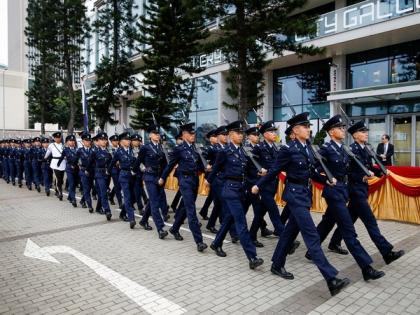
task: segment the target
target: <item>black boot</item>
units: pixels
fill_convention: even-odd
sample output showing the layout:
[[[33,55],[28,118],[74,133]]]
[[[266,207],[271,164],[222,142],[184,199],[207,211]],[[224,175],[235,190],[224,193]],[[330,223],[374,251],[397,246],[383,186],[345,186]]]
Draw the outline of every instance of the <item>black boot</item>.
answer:
[[[73,200],[72,203],[73,207],[77,208],[75,207],[77,207],[77,203],[76,200]]]
[[[109,213],[106,213],[106,217],[107,221],[111,221],[112,216],[111,212],[107,212]]]
[[[143,230],[145,230],[149,231],[153,229],[149,224],[147,221],[143,223],[143,222],[138,223],[145,229]]]
[[[210,247],[214,252],[215,250],[216,255],[220,257],[225,257],[228,255],[223,251],[222,247],[217,247],[212,243],[210,246]]]
[[[341,279],[337,278],[333,278],[327,282],[328,287],[330,291],[331,296],[333,296],[337,294],[350,283],[350,280],[347,278]]]
[[[208,247],[205,243],[201,242],[199,243],[197,243],[197,248],[198,252],[202,252]]]
[[[136,225],[136,221],[130,221],[130,229],[134,229],[135,225]]]
[[[169,232],[174,236],[175,240],[182,241],[183,239],[183,238],[179,232],[180,231],[175,231],[171,228],[170,230],[169,228]]]
[[[381,277],[385,276],[385,273],[383,271],[379,271],[375,269],[371,266],[367,266],[362,270],[362,274],[365,281],[374,280],[381,278]]]
[[[159,239],[164,239],[168,234],[168,232],[164,230],[160,230],[158,233],[159,235]]]
[[[262,258],[256,257],[255,258],[251,258],[249,261],[249,268],[253,270],[259,266],[261,266],[264,262],[264,260]]]
[[[340,245],[336,245],[330,244],[328,247],[328,249],[332,252],[342,255],[348,255],[349,253],[348,251],[341,246]]]
[[[287,280],[292,280],[294,279],[294,275],[292,273],[285,271],[287,270],[283,267],[278,267],[273,264],[271,266],[271,272],[276,275],[281,277]]]
[[[403,256],[405,254],[404,250],[402,250],[395,252],[396,251],[391,251],[387,254],[383,256],[383,258],[386,264],[389,264]]]

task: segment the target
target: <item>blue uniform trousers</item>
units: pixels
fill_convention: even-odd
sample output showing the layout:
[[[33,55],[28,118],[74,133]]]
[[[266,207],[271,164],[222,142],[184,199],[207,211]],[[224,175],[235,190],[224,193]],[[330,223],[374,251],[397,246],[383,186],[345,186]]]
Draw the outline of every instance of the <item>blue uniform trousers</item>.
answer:
[[[164,187],[158,185],[158,179],[157,177],[153,180],[152,178],[145,180],[145,184],[149,198],[149,202],[146,207],[144,215],[140,223],[146,223],[151,214],[156,227],[158,232],[164,229],[164,222],[162,217],[165,213],[164,212],[167,207],[166,200],[166,196],[164,191]],[[162,215],[161,215],[160,211],[162,211]]]
[[[111,211],[108,201],[107,193],[108,191],[108,180],[109,175],[106,174],[105,170],[100,170],[96,169],[95,172],[95,179],[97,190],[98,197],[98,201],[100,202],[102,208],[105,212],[106,213],[110,213]]]
[[[342,187],[336,186],[334,193],[329,197],[324,196],[328,205],[327,209],[320,224],[317,229],[320,235],[325,239],[325,234],[329,234],[322,229],[332,223],[329,222],[336,222],[339,230],[343,238],[348,249],[362,270],[363,269],[372,263],[372,259],[360,243],[358,239],[350,213],[346,205],[346,191],[347,187],[343,186]],[[324,225],[323,220],[330,223]]]
[[[199,243],[203,242],[202,234],[198,223],[199,223],[196,212],[196,208],[195,204],[197,196],[198,190],[198,184],[199,184],[197,176],[183,175],[178,176],[179,185],[179,189],[182,195],[182,201],[180,206],[177,211],[175,216],[175,220],[173,225],[172,230],[177,232],[187,216],[188,219],[189,227],[193,235],[195,242]]]
[[[277,205],[274,199],[277,189],[277,178],[275,182],[266,184],[261,190],[260,195],[261,199],[259,200],[261,205],[256,212],[250,229],[250,233],[253,240],[256,240],[258,230],[261,225],[265,215],[268,212],[271,221],[273,225],[276,232],[280,235],[284,231],[284,226],[281,220],[279,210]]]
[[[72,202],[76,200],[76,191],[75,193],[76,187],[76,183],[77,179],[76,175],[76,170],[70,166],[67,166],[66,169],[66,174],[68,185],[68,200]]]
[[[123,202],[122,199],[121,186],[119,182],[119,173],[120,173],[119,169],[118,169],[114,167],[111,171],[111,175],[113,183],[113,192],[117,198],[118,204],[121,206]]]
[[[130,171],[121,170],[119,175],[119,179],[118,180],[121,186],[123,197],[125,211],[126,211],[129,221],[135,221],[134,210],[135,212],[135,210],[132,205],[133,204],[132,199],[133,195],[132,194],[132,190],[131,188],[134,182],[134,178],[132,176]]]
[[[374,243],[382,255],[384,256],[390,252],[393,248],[392,244],[390,244],[382,234],[378,226],[376,218],[375,218],[366,198],[353,198],[351,197],[348,208],[353,222],[360,218],[365,226],[371,239]],[[342,238],[340,231],[337,229],[334,233],[331,239],[330,244],[335,245],[340,245]]]
[[[87,203],[88,207],[88,208],[92,208],[92,203],[91,192],[92,188],[93,180],[92,174],[86,174],[85,171],[80,170],[79,173],[80,178],[81,180],[83,192],[83,196],[82,200]]]
[[[255,246],[252,241],[248,231],[244,207],[245,200],[244,185],[243,183],[235,181],[227,180],[222,190],[222,194],[224,211],[224,215],[221,227],[220,228],[213,243],[217,247],[221,247],[224,239],[231,228],[233,224],[243,249],[248,259],[255,258],[257,255]]]
[[[24,164],[24,170],[26,185],[28,187],[32,186],[33,180],[33,174],[31,161],[27,160],[24,160],[23,166]]]
[[[47,163],[43,163],[41,167],[42,173],[43,184],[46,192],[50,191],[52,184],[52,172],[48,164]]]
[[[31,163],[32,167],[33,181],[36,187],[38,187],[41,183],[41,175],[40,162],[36,160],[33,160]]]
[[[272,258],[273,264],[277,267],[284,267],[287,255],[292,247],[295,240],[300,231],[304,241],[312,260],[318,268],[326,281],[330,280],[336,276],[338,272],[328,261],[324,253],[321,248],[320,242],[320,238],[310,213],[309,209],[311,201],[311,192],[307,186],[288,184],[285,188],[285,192],[290,196],[287,201],[291,212],[290,217],[283,232],[280,237]]]

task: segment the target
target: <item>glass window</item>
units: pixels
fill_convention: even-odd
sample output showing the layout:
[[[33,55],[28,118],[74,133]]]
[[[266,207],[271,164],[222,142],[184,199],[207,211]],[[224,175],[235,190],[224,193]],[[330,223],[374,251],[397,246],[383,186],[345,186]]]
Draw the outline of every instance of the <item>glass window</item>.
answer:
[[[394,146],[394,164],[398,166],[407,166],[411,165],[411,139],[412,135],[411,128],[411,116],[395,118],[393,118],[393,133],[392,138]]]
[[[416,145],[415,158],[416,166],[420,166],[420,116],[416,116]]]
[[[274,71],[273,101],[273,115],[275,121],[286,121],[294,114],[289,105],[292,105],[297,114],[303,111],[307,111],[311,112],[311,108],[315,109],[319,115],[323,118],[329,117],[329,103],[326,101],[327,97],[327,93],[330,89],[329,66],[329,60],[322,61],[305,64],[298,66],[281,69]]]

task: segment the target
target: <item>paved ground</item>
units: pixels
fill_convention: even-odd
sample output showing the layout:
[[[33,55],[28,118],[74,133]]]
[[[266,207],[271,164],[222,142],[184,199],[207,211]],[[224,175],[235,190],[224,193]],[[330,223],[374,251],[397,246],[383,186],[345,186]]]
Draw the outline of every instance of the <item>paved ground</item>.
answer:
[[[223,246],[229,257],[219,259],[210,249],[203,253],[197,253],[190,233],[186,230],[182,231],[185,241],[179,242],[170,237],[163,241],[158,239],[156,231],[147,232],[138,228],[130,230],[127,223],[119,222],[117,209],[112,222],[107,222],[103,216],[89,213],[86,209],[74,208],[68,203],[36,192],[7,185],[1,180],[0,185],[0,314],[170,314],[259,314],[335,314],[340,313],[393,314],[420,314],[420,274],[418,270],[420,255],[420,230],[419,226],[390,222],[379,222],[382,231],[396,247],[407,249],[407,254],[396,263],[386,267],[362,225],[356,225],[362,243],[375,260],[375,265],[386,272],[386,277],[374,282],[367,283],[362,280],[360,272],[351,257],[327,253],[328,258],[340,270],[340,274],[352,278],[352,284],[337,296],[330,298],[326,285],[316,268],[303,257],[305,251],[302,246],[288,260],[287,269],[295,274],[295,280],[289,282],[270,274],[270,259],[277,239],[260,239],[266,246],[257,253],[267,261],[258,271],[250,271],[240,246],[229,242]],[[205,240],[210,244],[212,235],[206,233]],[[320,215],[314,214],[315,221],[320,220]],[[172,199],[172,192],[168,192],[168,199]],[[198,206],[204,202],[200,196]]]

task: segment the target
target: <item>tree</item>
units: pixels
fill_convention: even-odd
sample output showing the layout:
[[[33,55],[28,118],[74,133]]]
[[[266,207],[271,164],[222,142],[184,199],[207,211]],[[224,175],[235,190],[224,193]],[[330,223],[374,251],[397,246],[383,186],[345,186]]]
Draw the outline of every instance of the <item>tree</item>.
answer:
[[[33,123],[37,121],[41,121],[41,133],[45,134],[45,124],[50,118],[49,114],[53,103],[53,99],[57,96],[56,81],[57,76],[56,73],[57,55],[55,50],[57,46],[57,27],[51,27],[57,23],[57,2],[53,0],[29,0],[27,11],[27,25],[25,29],[29,51],[27,55],[31,66],[31,72],[34,78],[33,83],[26,95],[28,96],[28,101],[30,121]]]
[[[61,4],[58,8],[57,15],[59,24],[57,25],[59,32],[57,53],[60,58],[59,69],[63,69],[61,75],[65,89],[63,90],[66,100],[65,104],[69,107],[67,119],[67,128],[69,133],[72,133],[75,125],[76,107],[76,100],[76,93],[73,88],[73,83],[78,81],[82,66],[84,65],[81,48],[85,41],[88,34],[89,28],[88,18],[86,16],[86,8],[83,0],[60,0]]]
[[[128,93],[134,89],[135,81],[133,75],[135,74],[134,67],[130,60],[131,56],[136,53],[134,48],[137,30],[135,21],[137,17],[133,12],[134,4],[134,0],[106,0],[98,11],[98,18],[94,24],[95,31],[98,33],[101,43],[107,47],[110,53],[103,56],[95,71],[96,80],[90,93],[92,95],[91,104],[95,113],[97,122],[103,130],[106,123],[116,124],[113,115],[110,111],[111,107],[119,107],[121,96],[124,91]]]
[[[312,46],[306,46],[294,40],[295,35],[304,36],[315,34],[316,28],[315,20],[313,16],[293,15],[294,12],[305,4],[306,0],[283,1],[275,0],[206,0],[209,18],[221,17],[222,21],[219,28],[215,33],[215,39],[212,43],[214,48],[220,48],[230,66],[227,80],[229,84],[227,92],[235,102],[223,104],[238,111],[239,118],[244,119],[250,110],[262,106],[263,89],[264,87],[263,70],[270,62],[267,57],[269,52],[281,56],[285,50],[294,51],[300,56],[304,54],[313,55],[322,51]]]
[[[205,26],[205,7],[203,1],[197,0],[150,0],[145,7],[146,14],[141,17],[139,42],[143,45],[144,49],[142,49],[144,66],[140,69],[144,78],[142,82],[146,93],[138,98],[133,105],[136,110],[136,114],[130,117],[133,119],[131,126],[135,128],[144,128],[152,122],[152,111],[161,126],[168,128],[171,122],[178,122],[183,116],[183,112],[188,113],[196,86],[196,81],[191,76],[204,70],[192,61],[192,57],[206,51],[204,40],[210,35]]]

